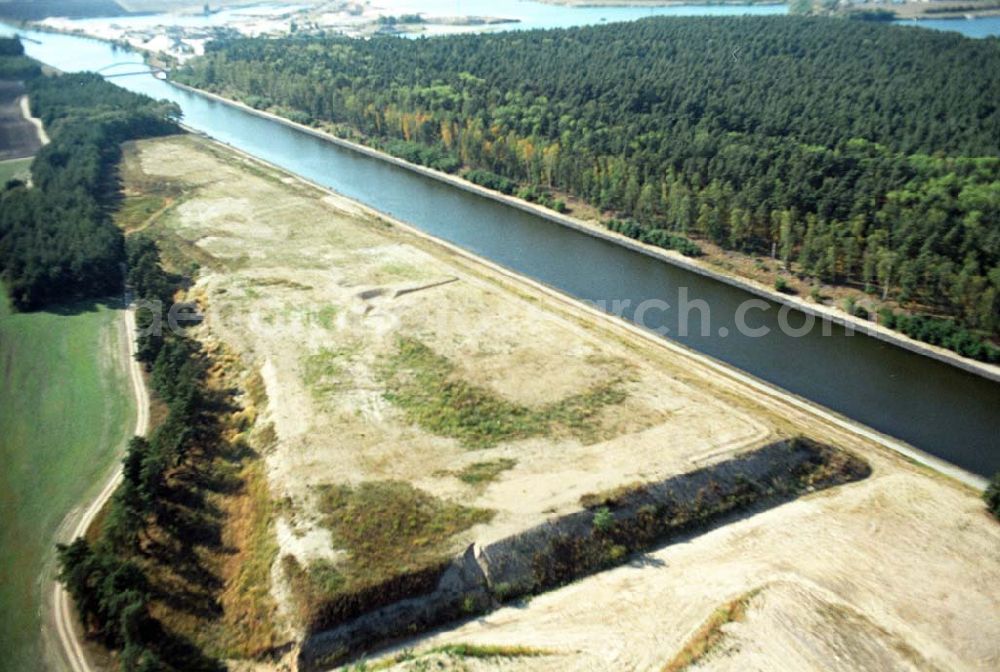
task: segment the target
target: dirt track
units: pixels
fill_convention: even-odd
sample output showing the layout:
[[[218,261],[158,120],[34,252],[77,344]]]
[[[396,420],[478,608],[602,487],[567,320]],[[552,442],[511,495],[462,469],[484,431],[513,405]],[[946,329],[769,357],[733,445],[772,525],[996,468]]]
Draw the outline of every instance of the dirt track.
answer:
[[[77,622],[69,595],[60,582],[53,583],[53,598],[54,612],[52,616],[64,658],[71,672],[91,672],[92,668],[84,651],[76,626]],[[134,312],[130,309],[123,312],[127,346],[125,355],[128,359],[130,379],[135,397],[137,411],[135,429],[135,436],[145,436],[149,428],[149,397],[140,363],[134,357],[136,350],[136,325]],[[120,469],[117,469],[98,495],[87,507],[80,515],[67,541],[83,536],[116,490],[122,478]]]
[[[35,125],[24,117],[21,101],[25,91],[22,82],[0,81],[0,161],[33,156],[41,146],[38,130]]]

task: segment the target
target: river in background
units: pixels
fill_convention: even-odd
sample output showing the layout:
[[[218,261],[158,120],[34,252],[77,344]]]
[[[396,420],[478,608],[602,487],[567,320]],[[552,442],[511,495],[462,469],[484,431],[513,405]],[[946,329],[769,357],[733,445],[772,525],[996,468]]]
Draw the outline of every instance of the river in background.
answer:
[[[427,17],[493,17],[513,20],[499,24],[457,28],[452,26],[426,25],[423,32],[413,36],[453,32],[490,32],[500,30],[521,30],[543,28],[563,28],[635,20],[652,16],[705,16],[776,15],[787,14],[788,6],[779,2],[768,4],[698,4],[644,7],[638,6],[581,7],[555,5],[529,0],[378,0],[364,18],[359,17],[358,22],[370,22],[376,15],[393,16],[421,14]],[[81,28],[90,34],[110,24],[136,29],[149,29],[160,26],[173,25],[187,28],[220,27],[234,23],[245,24],[250,32],[273,29],[293,18],[289,12],[310,7],[306,5],[265,5],[225,8],[212,14],[153,14],[106,18],[89,18],[66,21],[65,26]],[[337,22],[355,23],[351,18],[341,18]]]
[[[906,25],[944,31],[958,32],[968,37],[977,38],[1000,36],[1000,16],[987,16],[968,19],[937,19],[903,20],[893,22],[899,25]]]
[[[172,85],[148,75],[115,78],[121,86],[180,104],[188,126],[332,189],[580,299],[598,302],[629,301],[620,314],[631,320],[643,299],[659,299],[676,308],[682,287],[690,300],[703,299],[711,306],[710,333],[702,334],[696,319],[690,336],[677,335],[678,310],[654,308],[645,312],[645,327],[669,327],[668,337],[976,473],[987,476],[1000,468],[1000,384],[861,334],[848,335],[838,326],[825,336],[821,323],[794,339],[779,330],[777,305],[750,313],[749,324],[771,329],[767,337],[751,338],[738,334],[735,318],[737,307],[751,296],[746,292],[432,179],[337,146],[305,132]],[[110,64],[134,62],[142,56],[100,41],[61,34],[28,32],[27,53],[64,71],[97,70]],[[799,326],[804,318],[796,313],[788,322]]]
[[[456,28],[451,26],[425,25],[424,32],[410,34],[415,36],[454,32],[491,32],[499,30],[516,30],[560,28],[636,20],[653,16],[704,16],[783,15],[788,13],[788,5],[778,2],[771,4],[691,4],[664,6],[575,6],[549,4],[532,0],[380,0],[371,13],[392,16],[418,13],[428,17],[496,17],[517,20],[513,23]],[[65,22],[65,27],[81,29],[89,34],[102,35],[101,30],[111,24],[135,30],[150,29],[165,26],[192,28],[220,27],[235,23],[246,24],[250,32],[276,30],[295,18],[289,13],[306,8],[310,5],[282,4],[262,4],[225,8],[210,14],[183,14],[167,13],[105,18],[85,18]],[[974,18],[902,20],[894,22],[900,25],[912,25],[937,30],[958,32],[969,37],[978,38],[1000,35],[1000,15]]]

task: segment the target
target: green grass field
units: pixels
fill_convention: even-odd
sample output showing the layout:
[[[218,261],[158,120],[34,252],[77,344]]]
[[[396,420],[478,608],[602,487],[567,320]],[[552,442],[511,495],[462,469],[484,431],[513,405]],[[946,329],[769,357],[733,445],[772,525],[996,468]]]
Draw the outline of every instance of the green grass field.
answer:
[[[30,168],[33,158],[26,158],[22,159],[16,159],[5,161],[0,161],[0,188],[12,179],[18,179],[27,180],[30,176]]]
[[[71,306],[63,310],[25,314],[11,314],[6,295],[0,286],[0,496],[0,640],[3,650],[0,670],[41,670],[39,607],[42,596],[40,575],[53,556],[54,533],[66,514],[90,496],[95,495],[133,428],[135,413],[133,396],[122,354],[121,311],[98,305]]]

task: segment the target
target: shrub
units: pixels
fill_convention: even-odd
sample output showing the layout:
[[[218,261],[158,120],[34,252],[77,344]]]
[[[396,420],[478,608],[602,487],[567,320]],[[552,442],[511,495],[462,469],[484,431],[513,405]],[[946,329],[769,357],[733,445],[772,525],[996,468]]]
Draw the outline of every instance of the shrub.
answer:
[[[653,228],[646,228],[634,220],[621,220],[612,219],[607,222],[606,226],[612,230],[645,243],[666,249],[675,250],[686,256],[695,257],[703,255],[700,247],[688,238],[663,229]]]
[[[516,183],[507,178],[486,170],[476,169],[468,172],[465,176],[466,179],[478,185],[509,195],[513,194],[516,189]]]
[[[401,140],[390,140],[385,144],[384,148],[387,153],[412,163],[425,166],[448,173],[456,172],[460,168],[461,163],[458,158],[439,145],[428,146],[417,142]]]
[[[521,199],[531,202],[538,201],[540,197],[537,189],[533,186],[524,186],[517,190],[516,196]]]
[[[605,506],[598,509],[594,512],[593,521],[593,526],[596,531],[601,532],[606,532],[612,529],[615,524],[615,519],[609,508]]]
[[[1000,470],[993,477],[989,485],[983,495],[984,500],[990,513],[1000,521]]]
[[[962,327],[953,320],[919,315],[896,314],[891,311],[885,310],[879,312],[882,324],[895,329],[917,340],[950,349],[963,356],[991,363],[1000,363],[1000,349],[991,343],[988,338]]]
[[[500,582],[493,587],[493,596],[500,602],[505,602],[509,599],[517,594],[517,589],[508,582]]]
[[[703,251],[693,242],[686,237],[674,234],[662,229],[652,229],[640,235],[639,239],[644,242],[660,247],[677,251],[685,256],[694,257],[701,256]]]

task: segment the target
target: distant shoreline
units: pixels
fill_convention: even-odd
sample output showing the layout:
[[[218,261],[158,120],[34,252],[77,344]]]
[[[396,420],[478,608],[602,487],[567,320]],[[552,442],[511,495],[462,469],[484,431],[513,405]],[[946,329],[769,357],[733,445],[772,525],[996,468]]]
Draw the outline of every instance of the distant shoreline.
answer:
[[[785,5],[789,3],[778,0],[704,0],[700,1],[684,0],[535,0],[539,3],[552,5],[578,8],[623,7],[657,7],[690,6],[764,6]]]
[[[1000,16],[1000,0],[937,0],[932,3],[909,0],[898,4],[854,5],[842,10],[831,12],[836,16],[844,16],[848,18],[867,18],[871,20],[902,21],[949,20],[972,20]]]
[[[896,21],[902,21],[906,22],[911,21],[946,20],[972,20],[997,17],[1000,16],[1000,6],[985,9],[960,12],[962,11],[935,13],[926,13],[910,15],[896,15]]]

